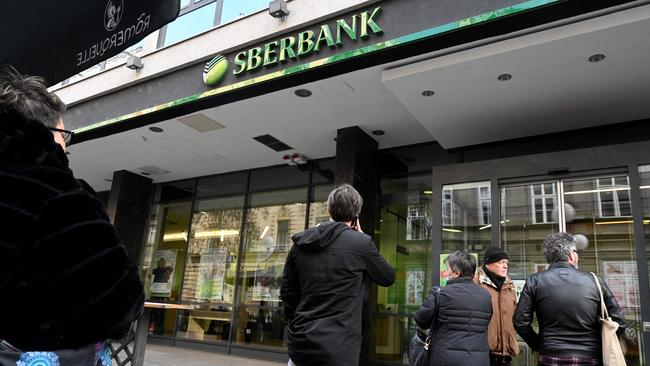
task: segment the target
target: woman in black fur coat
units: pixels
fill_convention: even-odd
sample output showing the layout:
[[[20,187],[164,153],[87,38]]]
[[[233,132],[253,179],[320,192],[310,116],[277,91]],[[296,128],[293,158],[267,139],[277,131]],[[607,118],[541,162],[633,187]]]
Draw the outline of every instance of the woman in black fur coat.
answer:
[[[40,78],[22,76],[12,70],[5,70],[0,76],[0,333],[0,366],[14,357],[28,364],[24,358],[37,353],[49,354],[64,366],[68,350],[92,350],[95,365],[98,360],[93,351],[107,339],[119,339],[127,333],[131,324],[142,312],[144,296],[137,269],[129,260],[126,250],[110,222],[103,205],[90,187],[74,178],[65,151],[67,134],[61,116],[65,106],[55,95],[48,93]]]

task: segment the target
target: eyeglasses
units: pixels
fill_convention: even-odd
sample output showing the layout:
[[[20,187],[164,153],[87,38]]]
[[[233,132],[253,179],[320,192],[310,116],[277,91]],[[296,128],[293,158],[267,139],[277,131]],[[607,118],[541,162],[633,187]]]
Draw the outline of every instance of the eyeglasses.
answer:
[[[582,255],[582,250],[574,249],[572,251],[579,255]]]
[[[55,132],[60,132],[66,145],[67,146],[68,146],[74,134],[74,132],[72,131],[61,129],[56,128],[52,127],[48,127],[49,130]]]

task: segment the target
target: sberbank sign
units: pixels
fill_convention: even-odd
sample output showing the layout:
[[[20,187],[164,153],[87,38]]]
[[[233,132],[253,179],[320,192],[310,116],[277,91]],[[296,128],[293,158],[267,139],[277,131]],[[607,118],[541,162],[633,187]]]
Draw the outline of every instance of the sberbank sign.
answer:
[[[308,30],[267,43],[262,46],[251,48],[237,53],[233,58],[234,68],[231,72],[235,75],[240,75],[267,67],[272,67],[279,64],[298,60],[319,52],[325,47],[335,49],[348,41],[355,41],[369,38],[372,34],[381,35],[383,31],[376,21],[382,11],[382,7],[377,7],[372,11],[367,11],[353,15],[347,19],[338,19],[334,28],[325,23],[318,28]],[[206,85],[213,86],[219,83],[225,76],[229,68],[228,58],[218,55],[205,65],[203,78]]]

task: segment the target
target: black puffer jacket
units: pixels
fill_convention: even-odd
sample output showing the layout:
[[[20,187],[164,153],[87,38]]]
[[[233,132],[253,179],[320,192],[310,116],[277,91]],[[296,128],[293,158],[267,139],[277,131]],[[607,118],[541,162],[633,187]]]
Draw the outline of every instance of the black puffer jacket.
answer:
[[[601,359],[600,323],[600,296],[593,277],[590,273],[579,270],[568,264],[552,264],[547,271],[534,274],[528,278],[521,294],[513,319],[514,326],[519,334],[533,350],[545,355],[570,355]],[[600,280],[608,312],[612,319],[620,324],[619,333],[624,331],[625,323],[621,310],[610,290],[604,282]],[[531,325],[535,311],[539,325],[539,333],[535,333]]]
[[[109,338],[119,338],[125,334],[130,324],[141,313],[143,304],[143,289],[135,268],[129,261],[125,247],[121,243],[114,228],[110,223],[103,205],[91,191],[74,178],[66,156],[60,146],[55,143],[51,132],[38,122],[26,122],[0,113],[0,221],[2,225],[0,232],[0,312],[0,337],[23,351],[45,351],[61,349],[73,349]]]
[[[363,287],[364,275],[381,286],[389,286],[394,282],[395,272],[383,258],[369,236],[350,229],[345,223],[330,222],[297,234],[292,237],[294,244],[289,253],[285,265],[281,293],[288,321],[289,339],[288,349],[291,360],[298,366],[329,366],[358,365],[362,335],[362,319]]]
[[[489,292],[485,289],[473,283],[472,278],[461,278],[451,279],[440,291],[437,304],[433,288],[429,293],[428,297],[413,317],[420,328],[429,329],[433,323],[430,366],[490,366],[487,330],[492,314],[492,304]]]

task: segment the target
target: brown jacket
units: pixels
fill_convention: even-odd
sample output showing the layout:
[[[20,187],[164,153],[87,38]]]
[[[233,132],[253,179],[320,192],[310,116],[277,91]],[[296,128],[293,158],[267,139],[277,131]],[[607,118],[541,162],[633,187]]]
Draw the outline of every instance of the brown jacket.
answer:
[[[488,290],[491,296],[493,310],[493,314],[488,327],[488,343],[491,354],[513,357],[519,355],[519,347],[517,342],[516,335],[512,320],[516,305],[516,297],[515,288],[512,280],[508,277],[504,283],[500,292],[499,292],[494,284],[484,272],[482,267],[479,267],[474,279],[475,283]]]

